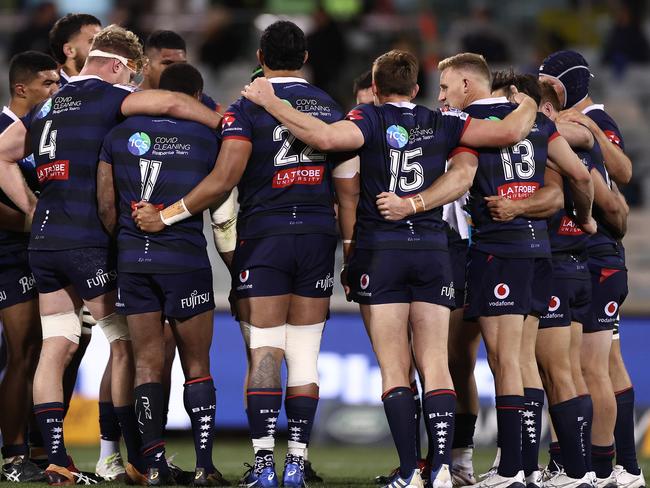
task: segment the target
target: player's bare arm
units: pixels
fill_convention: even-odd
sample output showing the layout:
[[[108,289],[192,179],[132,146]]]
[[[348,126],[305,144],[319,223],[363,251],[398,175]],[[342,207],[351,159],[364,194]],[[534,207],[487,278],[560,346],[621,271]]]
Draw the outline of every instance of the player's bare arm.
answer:
[[[377,196],[376,204],[380,213],[386,220],[394,221],[403,219],[410,215],[435,208],[456,200],[466,193],[471,187],[478,164],[478,159],[474,152],[463,151],[454,155],[449,162],[448,170],[429,187],[415,196],[407,198],[402,198],[391,192],[383,192]]]
[[[611,191],[603,177],[597,169],[592,169],[591,175],[594,185],[594,205],[599,208],[605,224],[616,239],[622,239],[627,231],[627,217],[629,212],[629,208],[623,196],[618,190],[616,185],[613,181]]]
[[[194,121],[205,125],[214,128],[218,127],[221,119],[221,115],[214,111],[208,108],[196,99],[186,94],[164,90],[147,90],[133,93],[126,97],[122,103],[121,109],[122,114],[126,117],[136,115],[165,115],[175,118]]]
[[[133,213],[133,218],[140,229],[145,232],[159,232],[168,225],[203,211],[212,205],[219,205],[230,193],[240,180],[244,172],[252,150],[252,144],[248,141],[226,139],[222,145],[214,168],[189,194],[179,201],[160,211],[150,204],[145,202],[139,202]]]
[[[338,177],[335,169],[333,181],[338,203],[338,220],[340,232],[343,244],[344,266],[341,272],[341,282],[347,297],[349,295],[350,289],[347,283],[347,275],[345,266],[354,248],[354,229],[356,222],[356,213],[360,192],[360,176],[358,172],[352,176]],[[358,168],[358,157],[356,162]]]
[[[627,184],[631,180],[632,174],[632,163],[630,159],[619,146],[612,142],[598,125],[589,117],[573,108],[561,112],[558,116],[558,121],[565,121],[577,123],[583,125],[591,131],[599,145],[602,151],[608,173],[613,180],[620,184]]]
[[[0,202],[0,230],[5,230],[15,232],[30,232],[32,218],[20,211],[12,208]]]
[[[534,100],[526,95],[518,92],[517,99],[519,102],[519,106],[501,121],[483,120],[472,118],[461,138],[460,144],[473,147],[496,147],[509,146],[525,138],[532,128],[537,114],[537,106]]]
[[[226,267],[230,270],[236,244],[237,236],[236,226],[237,222],[237,214],[235,206],[235,197],[234,192],[231,192],[224,202],[219,205],[210,205],[210,216],[214,242],[220,256]]]
[[[97,193],[98,213],[103,225],[111,236],[115,236],[117,224],[117,211],[115,195],[115,190],[112,166],[104,161],[99,161],[97,172]]]
[[[596,230],[596,224],[591,214],[591,208],[593,200],[594,189],[592,180],[587,169],[577,156],[571,149],[564,137],[558,136],[548,143],[548,153],[549,159],[546,165],[568,178],[571,189],[575,207],[576,215],[576,222],[586,233],[593,234]]]
[[[572,148],[578,149],[589,150],[593,147],[595,138],[589,129],[580,124],[569,122],[557,122],[556,127],[558,131],[567,141]]]
[[[499,222],[505,222],[510,221],[517,217],[522,216],[530,218],[541,219],[548,218],[561,209],[564,203],[563,185],[562,176],[558,173],[550,168],[546,168],[544,178],[544,186],[533,193],[530,197],[520,200],[513,200],[497,195],[485,197],[492,219]]]
[[[300,112],[294,109],[275,95],[272,85],[266,78],[257,78],[242,91],[242,95],[254,103],[261,106],[288,128],[295,137],[311,147],[321,151],[342,151],[359,149],[364,143],[364,138],[360,129],[352,122],[344,120],[328,124],[308,114]]]
[[[37,201],[36,197],[27,184],[16,162],[24,158],[29,152],[29,140],[26,128],[21,121],[16,121],[0,134],[0,188],[14,203],[18,208],[31,218],[35,209]]]

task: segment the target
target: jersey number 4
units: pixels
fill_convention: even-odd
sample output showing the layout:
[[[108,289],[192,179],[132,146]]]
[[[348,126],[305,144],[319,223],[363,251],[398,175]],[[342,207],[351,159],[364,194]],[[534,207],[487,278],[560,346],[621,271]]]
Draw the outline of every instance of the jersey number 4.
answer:
[[[508,148],[501,148],[501,156],[505,180],[513,180],[516,173],[518,179],[529,179],[533,177],[535,173],[535,168],[534,149],[532,144],[527,138]],[[513,156],[518,156],[520,160],[513,163]]]
[[[390,176],[389,191],[394,193],[398,187],[400,191],[407,193],[412,192],[423,186],[424,182],[424,171],[422,165],[412,159],[422,156],[422,147],[402,152],[395,149],[390,149]]]
[[[51,129],[52,124],[52,120],[47,120],[45,124],[40,138],[39,145],[39,155],[48,155],[50,159],[54,159],[56,151],[56,145],[57,129]]]
[[[273,132],[273,141],[278,142],[283,141],[282,145],[274,157],[274,166],[282,166],[291,164],[302,163],[321,162],[326,160],[325,154],[319,152],[309,146],[305,146],[299,153],[292,147],[296,141],[295,137],[284,125],[277,125]],[[283,140],[285,133],[287,137]]]

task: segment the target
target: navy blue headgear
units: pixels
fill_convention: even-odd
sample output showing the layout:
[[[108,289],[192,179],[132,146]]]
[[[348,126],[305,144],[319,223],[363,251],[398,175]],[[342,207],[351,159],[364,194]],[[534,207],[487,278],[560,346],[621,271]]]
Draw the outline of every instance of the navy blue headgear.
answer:
[[[564,86],[565,94],[563,105],[566,109],[572,107],[588,96],[590,76],[592,77],[588,64],[582,55],[574,51],[558,51],[546,57],[539,68],[539,75],[544,75],[557,79]]]

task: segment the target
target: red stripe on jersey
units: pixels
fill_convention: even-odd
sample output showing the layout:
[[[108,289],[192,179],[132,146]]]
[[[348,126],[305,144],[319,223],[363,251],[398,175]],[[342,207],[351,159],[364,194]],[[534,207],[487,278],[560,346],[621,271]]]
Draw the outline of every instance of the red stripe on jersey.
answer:
[[[234,140],[238,140],[250,142],[252,140],[247,137],[243,136],[239,136],[231,135],[232,136],[227,136],[223,137],[223,141],[231,139]]]
[[[548,141],[549,143],[556,138],[560,136],[559,132],[557,131],[556,131],[549,137]]]
[[[603,268],[600,274],[599,283],[602,283],[611,276],[620,271],[619,269],[615,269]]]
[[[470,123],[472,119],[469,115],[466,120],[460,135],[459,140],[462,139],[462,138]]]
[[[479,155],[477,151],[471,148],[462,146],[458,146],[449,153],[448,159],[452,158],[456,155],[463,152],[467,152],[472,154],[477,157]]]
[[[604,133],[606,135],[610,142],[611,142],[620,148],[621,140],[618,134],[617,134],[613,131],[609,130],[605,130]]]

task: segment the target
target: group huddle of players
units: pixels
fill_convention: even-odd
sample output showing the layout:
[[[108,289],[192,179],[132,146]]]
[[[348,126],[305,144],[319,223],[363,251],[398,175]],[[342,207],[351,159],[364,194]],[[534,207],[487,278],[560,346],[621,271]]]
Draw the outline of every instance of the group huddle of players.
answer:
[[[483,57],[466,52],[440,61],[440,111],[416,104],[418,63],[410,53],[392,50],[375,59],[370,76],[355,88],[360,105],[346,114],[329,96],[300,77],[308,55],[304,34],[293,22],[277,21],[263,32],[257,54],[262,73],[221,116],[203,90],[201,74],[185,61],[185,42],[174,32],[152,33],[143,47],[135,34],[114,25],[103,29],[93,16],[75,14],[59,19],[51,34],[53,58],[32,51],[15,56],[10,65],[11,105],[3,109],[0,145],[1,233],[0,311],[11,357],[0,392],[3,474],[8,481],[46,480],[51,485],[88,484],[119,478],[139,485],[191,484],[201,486],[227,485],[212,460],[216,400],[209,359],[214,305],[211,268],[203,232],[203,211],[210,208],[216,246],[232,275],[232,302],[247,348],[246,409],[255,458],[239,486],[279,487],[274,458],[275,436],[284,393],[289,438],[281,484],[296,488],[318,479],[306,457],[319,396],[317,360],[334,282],[334,254],[340,235],[346,262],[340,276],[348,298],[357,302],[381,369],[384,407],[399,458],[399,469],[377,480],[386,487],[573,488],[640,488],[646,485],[634,454],[633,391],[613,330],[628,289],[623,246],[628,208],[617,187],[631,178],[631,165],[615,122],[588,96],[590,69],[580,54],[566,50],[548,56],[536,77],[503,72],[492,75]],[[88,340],[85,322],[96,322],[110,342],[111,355],[100,389],[101,452],[95,475],[79,471],[66,451],[62,426],[79,358]],[[499,451],[492,470],[477,483],[471,462],[478,401],[473,371],[481,335],[495,380]],[[165,458],[164,432],[171,360],[177,347],[185,377],[184,403],[192,425],[197,467],[188,479]],[[554,430],[550,465],[542,472],[537,463],[545,393]],[[419,418],[428,432],[428,456],[421,460]],[[120,436],[128,449],[125,467],[119,453]],[[287,366],[286,392],[282,391],[281,362]],[[236,216],[232,191],[236,186],[240,208]],[[134,81],[142,73],[145,79],[136,91]]]

